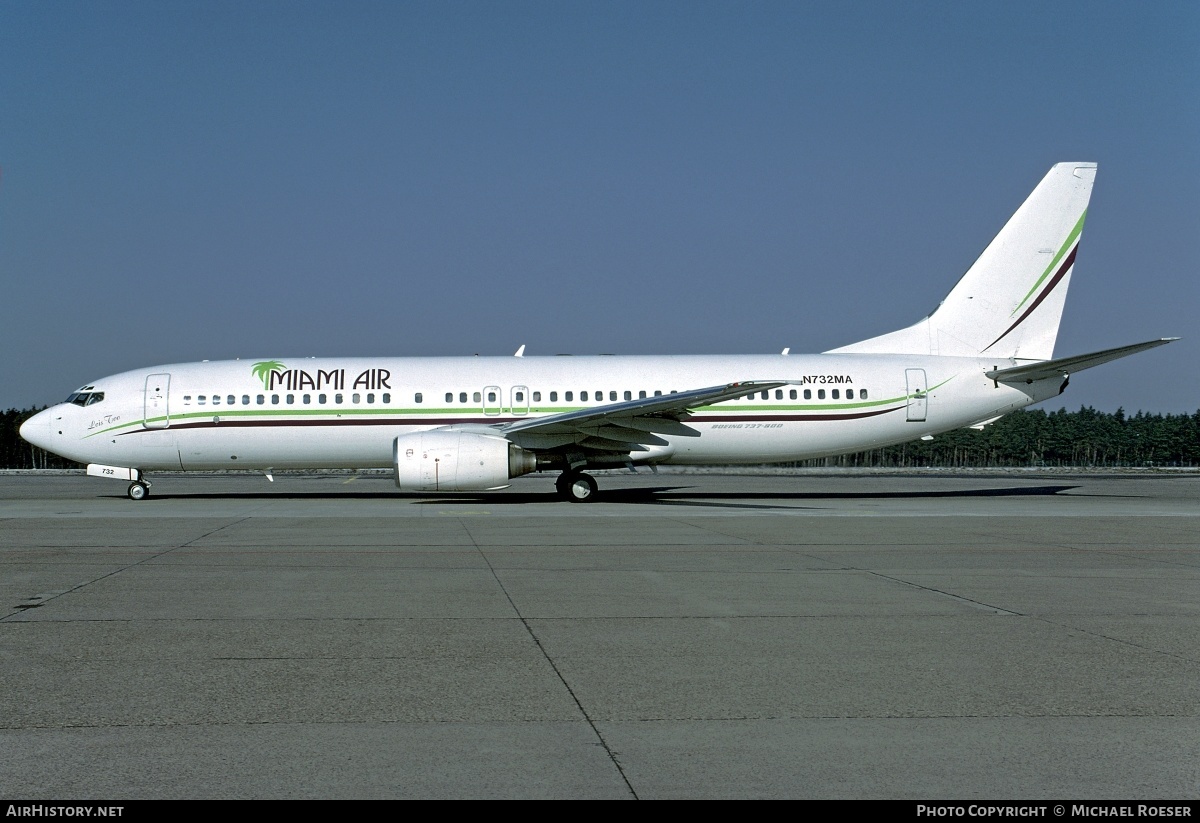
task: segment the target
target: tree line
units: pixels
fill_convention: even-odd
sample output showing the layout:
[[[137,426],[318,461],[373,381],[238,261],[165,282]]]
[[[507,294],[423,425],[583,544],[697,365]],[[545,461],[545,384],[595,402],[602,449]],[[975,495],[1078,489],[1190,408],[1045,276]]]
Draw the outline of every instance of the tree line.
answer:
[[[928,441],[919,440],[838,457],[803,461],[791,465],[809,467],[833,466],[856,467],[942,467],[955,468],[1056,466],[1082,467],[1200,466],[1200,409],[1194,414],[1153,414],[1140,411],[1130,417],[1120,408],[1114,413],[1101,412],[1087,406],[1073,412],[1062,409],[1052,413],[1039,409],[1015,411],[981,430],[961,429],[941,434]],[[9,410],[0,414],[0,468],[16,469],[45,468],[76,468],[80,465],[30,445],[18,436],[20,424],[41,409]]]
[[[838,457],[798,462],[798,466],[987,468],[991,467],[1097,467],[1200,466],[1200,410],[1193,414],[1154,414],[1140,411],[1129,417],[1122,408],[1113,413],[1100,412],[1090,407],[1083,407],[1072,413],[1064,408],[1054,412],[1037,409],[1015,411],[980,430],[960,429],[936,435],[932,440],[918,440]]]

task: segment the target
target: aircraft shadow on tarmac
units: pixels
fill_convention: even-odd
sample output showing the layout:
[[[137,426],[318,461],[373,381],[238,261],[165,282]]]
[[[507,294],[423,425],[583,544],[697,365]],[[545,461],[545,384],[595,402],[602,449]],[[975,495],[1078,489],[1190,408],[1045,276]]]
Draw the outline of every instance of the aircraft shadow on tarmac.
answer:
[[[1028,497],[1051,496],[1078,488],[1074,485],[1054,485],[948,490],[805,492],[722,491],[718,492],[699,491],[694,486],[678,485],[600,490],[595,503],[706,506],[723,506],[743,508],[786,508],[788,503],[833,500],[902,500],[995,497]],[[466,492],[432,495],[394,491],[356,491],[284,491],[237,493],[154,493],[143,502],[174,500],[217,500],[221,499],[272,500],[300,499],[305,500],[346,500],[387,499],[415,504],[508,506],[538,504],[567,504],[553,490],[542,493]]]
[[[622,504],[647,504],[697,506],[718,506],[744,508],[789,508],[784,504],[828,500],[895,500],[928,498],[943,499],[978,497],[1051,496],[1077,487],[1067,485],[930,491],[864,492],[718,492],[690,491],[690,486],[666,486],[604,490],[599,492],[596,502]],[[481,495],[477,494],[452,495],[436,500],[448,504],[478,504],[499,505],[564,502],[555,493],[533,494]],[[747,501],[760,501],[758,506]]]

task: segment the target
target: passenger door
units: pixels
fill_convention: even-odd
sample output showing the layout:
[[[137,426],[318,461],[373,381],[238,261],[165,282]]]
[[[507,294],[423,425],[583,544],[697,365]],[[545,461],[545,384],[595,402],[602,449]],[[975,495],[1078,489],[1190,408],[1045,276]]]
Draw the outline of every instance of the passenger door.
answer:
[[[170,426],[169,397],[170,373],[159,373],[150,375],[146,378],[144,392],[144,407],[143,426],[148,429],[164,429]]]

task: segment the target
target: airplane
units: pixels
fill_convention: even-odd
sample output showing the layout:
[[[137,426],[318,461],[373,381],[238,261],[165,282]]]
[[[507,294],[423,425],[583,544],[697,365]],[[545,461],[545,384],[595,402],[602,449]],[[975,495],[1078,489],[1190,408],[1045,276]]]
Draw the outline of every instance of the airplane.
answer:
[[[87,465],[87,475],[129,481],[128,498],[146,499],[151,485],[146,472],[254,469],[266,474],[285,469],[390,468],[400,490],[424,493],[498,490],[528,472],[556,471],[558,496],[578,503],[597,499],[597,482],[585,470],[676,464],[763,464],[845,454],[923,438],[962,427],[982,428],[1004,415],[1062,393],[1073,373],[1173,341],[1165,338],[1054,360],[1053,351],[1097,169],[1096,163],[1070,162],[1055,164],[933,313],[909,327],[817,354],[628,356],[524,356],[524,345],[511,357],[293,358],[171,364],[131,371],[93,381],[23,423],[19,434],[35,446]]]

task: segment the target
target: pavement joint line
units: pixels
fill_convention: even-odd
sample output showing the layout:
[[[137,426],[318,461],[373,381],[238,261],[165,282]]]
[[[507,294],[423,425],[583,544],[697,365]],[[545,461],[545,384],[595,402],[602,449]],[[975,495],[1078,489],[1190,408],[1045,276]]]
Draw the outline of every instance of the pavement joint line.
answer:
[[[1139,557],[1138,555],[1130,553],[1128,549],[1116,550],[1093,549],[1089,550],[1103,555],[1128,558],[1153,563],[1160,563],[1172,567],[1180,567],[1188,569],[1196,569],[1198,564],[1179,561],[1172,561],[1164,559],[1160,557]],[[1157,554],[1167,549],[1158,549]]]
[[[1060,622],[1044,617],[1030,615],[1035,619],[1052,626],[1080,632],[1094,638],[1098,638],[1108,641],[1132,647],[1141,651],[1176,659],[1195,664],[1200,663],[1200,659],[1196,659],[1160,649],[1156,649],[1142,644],[1087,629],[1082,627]]]
[[[194,543],[210,536],[225,529],[244,522],[250,519],[248,515],[232,522],[224,524],[204,534],[190,540],[161,554],[164,555],[179,549],[188,548]]]
[[[871,575],[896,582],[906,586],[930,592],[967,604],[974,608],[982,609],[1009,616],[1028,616],[1021,613],[1006,609],[932,587],[922,585],[893,576],[870,570],[860,570],[867,571]]]
[[[639,798],[636,790],[631,783],[617,755],[606,740],[600,730],[551,656],[543,645],[527,619],[522,614],[493,567],[484,550],[476,542],[476,547],[491,573],[498,586],[539,651],[558,678],[611,761],[634,800]],[[466,523],[459,521],[474,543],[475,539]]]
[[[192,539],[179,546],[172,547],[155,553],[91,579],[63,589],[49,593],[45,596],[37,595],[29,597],[13,608],[15,610],[0,617],[0,622],[7,620],[12,617],[23,614],[34,606],[26,605],[37,599],[36,607],[40,607],[65,595],[82,589],[90,585],[165,556],[179,549],[187,547],[192,543],[228,527],[244,521],[249,518],[242,518],[231,523],[225,524],[205,534]]]
[[[1091,720],[1116,718],[1137,719],[1195,719],[1198,715],[1187,713],[1143,713],[1123,711],[1099,711],[1095,712],[1036,712],[911,714],[889,713],[832,714],[695,715],[615,718],[596,721],[611,726],[619,726],[631,724],[697,722],[738,723],[772,721],[867,721],[880,720],[916,723],[947,720],[993,720],[1068,719]],[[471,725],[475,722],[452,719],[433,719],[417,721],[385,718],[366,720],[331,719],[298,721],[292,720],[252,720],[203,722],[191,720],[174,721],[115,722],[44,724],[33,724],[11,727],[0,724],[0,730],[8,728],[47,730],[74,729],[207,728],[240,728],[250,726],[275,727],[337,726],[356,727],[380,725]],[[538,723],[576,723],[580,721],[526,721]]]

